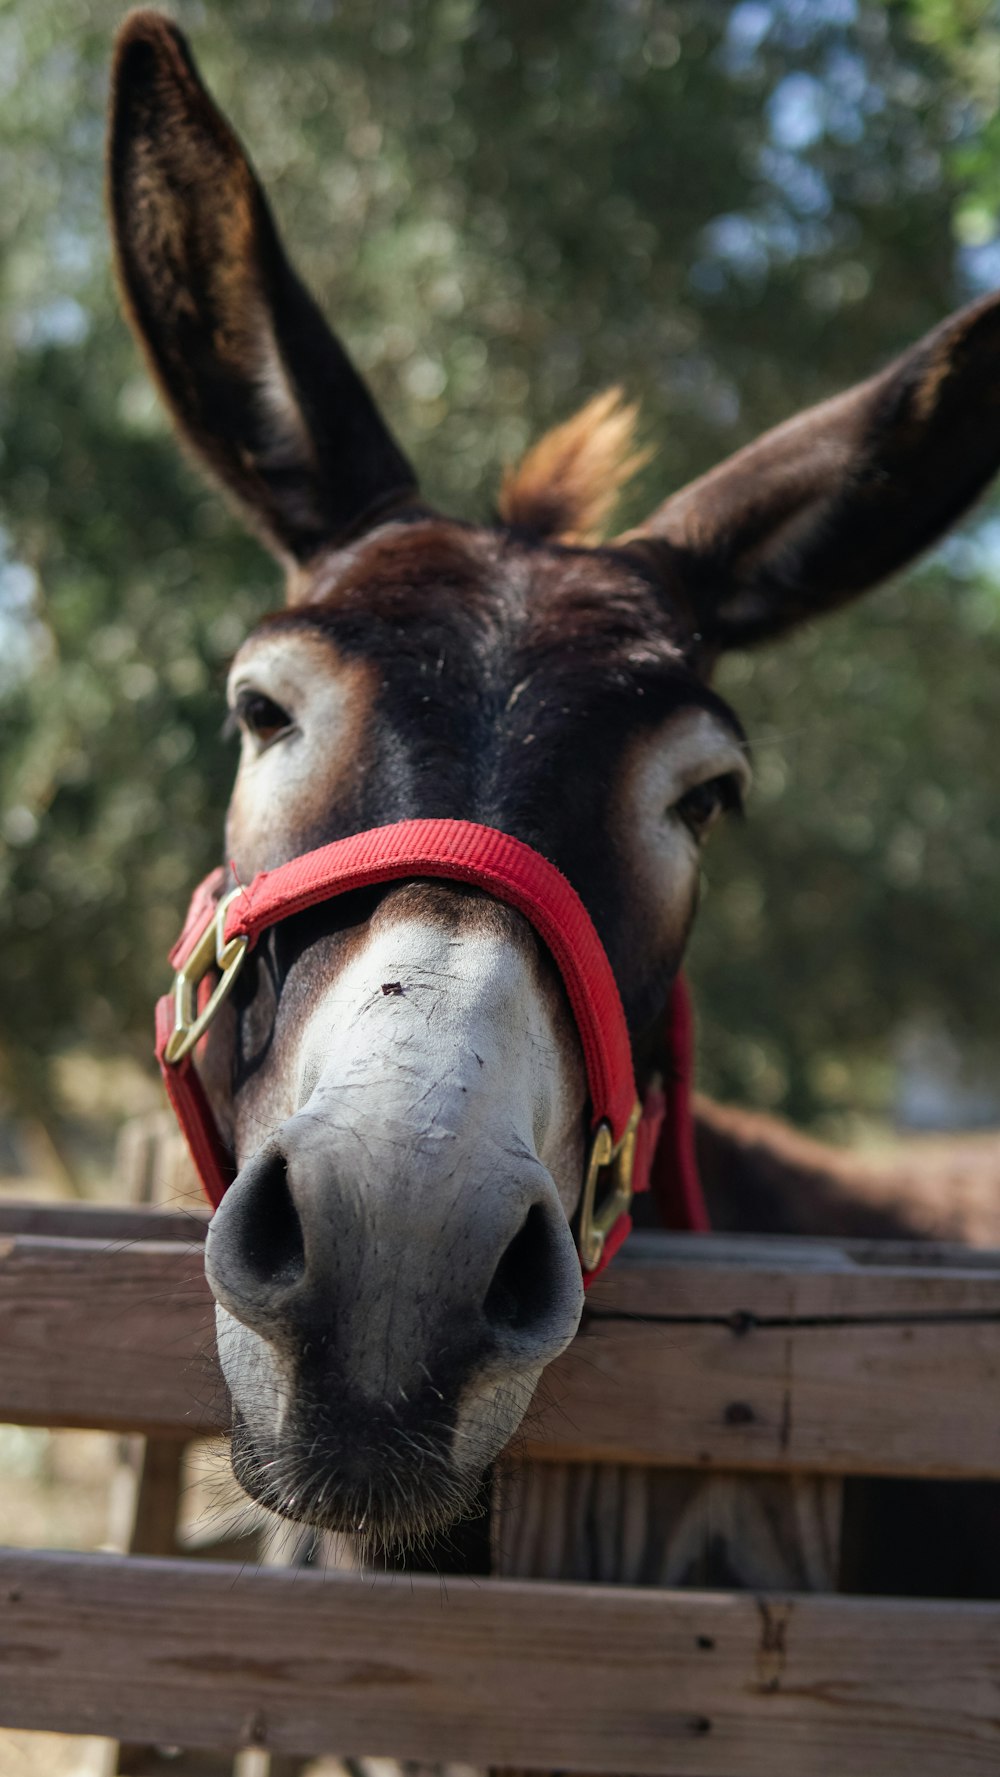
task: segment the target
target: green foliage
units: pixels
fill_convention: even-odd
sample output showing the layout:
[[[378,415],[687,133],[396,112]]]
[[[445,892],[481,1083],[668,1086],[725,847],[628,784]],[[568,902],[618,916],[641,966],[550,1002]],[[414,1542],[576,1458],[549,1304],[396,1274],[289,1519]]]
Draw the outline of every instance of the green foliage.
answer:
[[[628,518],[763,428],[873,368],[970,293],[972,213],[995,214],[981,159],[994,131],[985,68],[967,54],[965,20],[985,9],[929,0],[902,9],[837,0],[497,3],[480,0],[294,0],[278,9],[257,0],[175,6],[217,93],[251,146],[294,253],[382,400],[434,499],[468,516],[489,513],[502,466],[540,430],[613,380],[640,396],[654,456]],[[276,572],[178,457],[113,300],[101,201],[101,137],[109,43],[121,9],[106,0],[39,0],[0,16],[4,212],[0,213],[0,789],[2,796],[0,1042],[11,1086],[26,1103],[50,1091],[49,1058],[69,1044],[146,1052],[149,1008],[189,883],[217,858],[230,763],[219,736],[224,663],[249,624],[278,598]],[[746,829],[716,841],[694,960],[709,1085],[814,1120],[851,1103],[884,1107],[894,1031],[926,1009],[971,1045],[989,1041],[988,959],[1000,949],[1000,821],[989,717],[1000,657],[998,535],[980,516],[961,543],[854,611],[761,656],[728,662],[722,677],[753,733],[761,783]]]
[[[931,47],[950,88],[953,102],[951,165],[960,178],[961,192],[955,215],[955,232],[968,260],[995,277],[1000,264],[1000,13],[993,0],[908,0],[914,36]]]

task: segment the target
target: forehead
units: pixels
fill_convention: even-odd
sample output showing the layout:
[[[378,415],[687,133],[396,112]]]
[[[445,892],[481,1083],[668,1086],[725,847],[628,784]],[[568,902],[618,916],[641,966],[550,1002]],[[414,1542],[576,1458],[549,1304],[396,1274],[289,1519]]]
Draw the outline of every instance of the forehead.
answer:
[[[508,832],[544,853],[573,883],[598,926],[630,1013],[641,1014],[650,980],[648,967],[639,968],[636,933],[651,931],[650,914],[635,911],[655,876],[655,904],[671,903],[660,973],[678,954],[696,875],[691,849],[676,833],[651,869],[636,871],[632,827],[664,828],[663,813],[702,765],[729,771],[743,741],[734,714],[699,678],[689,657],[680,602],[624,551],[533,546],[515,535],[425,522],[388,527],[355,549],[330,558],[294,588],[292,607],[261,625],[233,663],[232,691],[252,685],[290,711],[296,728],[289,744],[257,751],[247,746],[230,812],[228,844],[244,875],[344,835],[414,817],[463,819]]]
[[[297,579],[291,590],[291,608],[265,621],[250,640],[251,648],[289,634],[328,638],[341,657],[377,666],[386,685],[423,677],[425,705],[446,698],[508,701],[512,696],[548,700],[556,678],[569,712],[575,700],[628,701],[636,721],[652,720],[669,708],[698,703],[743,737],[733,712],[701,680],[691,662],[692,637],[679,575],[670,575],[668,559],[653,571],[641,554],[624,549],[581,549],[537,544],[504,530],[480,530],[440,520],[389,526],[350,550],[337,552]]]

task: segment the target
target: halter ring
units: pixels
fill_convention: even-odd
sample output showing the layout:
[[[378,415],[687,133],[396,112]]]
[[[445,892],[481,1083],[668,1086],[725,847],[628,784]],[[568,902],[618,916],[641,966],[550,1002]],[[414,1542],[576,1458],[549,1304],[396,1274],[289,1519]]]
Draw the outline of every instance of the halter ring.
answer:
[[[225,919],[231,902],[244,891],[237,887],[222,899],[190,955],[176,973],[173,988],[175,1023],[165,1049],[164,1060],[174,1066],[191,1052],[205,1032],[233,988],[249,945],[249,938],[241,934],[225,942]],[[203,1008],[198,1010],[198,987],[212,969],[219,970],[219,979]]]
[[[581,1201],[577,1244],[582,1268],[585,1273],[593,1272],[600,1264],[608,1234],[622,1215],[628,1212],[632,1199],[637,1132],[642,1114],[642,1105],[637,1100],[620,1142],[615,1146],[611,1127],[605,1120],[600,1123],[591,1141]],[[598,1180],[602,1173],[608,1173],[611,1188],[598,1208],[596,1202]]]

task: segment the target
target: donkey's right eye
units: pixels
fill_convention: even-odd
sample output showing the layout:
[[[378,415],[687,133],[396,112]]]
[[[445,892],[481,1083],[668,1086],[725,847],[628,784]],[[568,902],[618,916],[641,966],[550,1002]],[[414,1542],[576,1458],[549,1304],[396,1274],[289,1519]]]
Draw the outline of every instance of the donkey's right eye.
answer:
[[[262,745],[266,745],[294,727],[291,716],[273,700],[264,694],[248,689],[240,693],[236,699],[235,712],[241,725]]]

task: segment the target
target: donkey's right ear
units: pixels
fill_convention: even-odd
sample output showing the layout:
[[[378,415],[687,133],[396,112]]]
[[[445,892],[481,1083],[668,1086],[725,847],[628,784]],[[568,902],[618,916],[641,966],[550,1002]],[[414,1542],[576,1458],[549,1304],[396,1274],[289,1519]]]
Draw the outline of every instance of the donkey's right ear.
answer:
[[[129,318],[182,433],[280,557],[297,563],[350,536],[416,493],[414,473],[376,410],[372,397],[286,259],[265,198],[243,148],[201,82],[184,37],[170,19],[142,10],[127,17],[116,43],[109,139],[109,193],[118,273]]]

